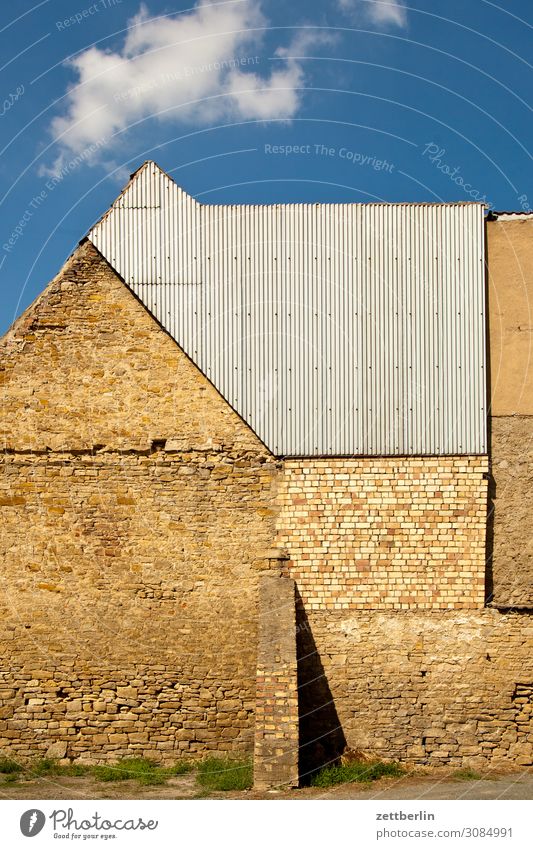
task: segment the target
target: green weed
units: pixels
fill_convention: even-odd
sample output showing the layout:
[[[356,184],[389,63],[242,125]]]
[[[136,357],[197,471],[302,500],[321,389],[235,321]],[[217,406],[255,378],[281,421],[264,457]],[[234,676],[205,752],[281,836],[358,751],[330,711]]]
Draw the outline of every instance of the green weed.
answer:
[[[250,789],[253,784],[253,767],[250,759],[240,759],[209,757],[199,762],[197,780],[202,787],[215,791],[236,791]]]
[[[190,771],[192,767],[186,762],[180,761],[168,768],[158,766],[153,760],[142,758],[123,758],[115,764],[96,766],[92,768],[93,774],[97,780],[107,782],[129,780],[135,780],[144,785],[162,785],[171,777],[184,774]]]
[[[397,763],[385,763],[378,761],[372,762],[355,761],[345,765],[335,765],[326,767],[311,776],[310,785],[316,787],[328,787],[340,784],[353,782],[366,783],[377,780],[383,777],[399,777],[404,774],[403,768]]]
[[[93,767],[86,764],[74,763],[75,764],[63,765],[59,767],[60,773],[61,775],[71,777],[79,777],[87,775],[92,773]]]
[[[479,780],[483,778],[483,776],[475,770],[467,767],[468,768],[463,768],[456,771],[452,774],[452,777],[459,780],[472,781]]]
[[[57,761],[51,758],[43,758],[35,761],[27,768],[33,777],[37,777],[55,775],[61,775],[61,767],[57,762]]]
[[[12,759],[7,757],[0,757],[0,773],[5,774],[15,774],[19,773],[24,769],[21,765]]]
[[[181,775],[189,773],[192,771],[193,767],[191,763],[187,761],[179,761],[171,767],[163,769],[164,771],[169,777]]]

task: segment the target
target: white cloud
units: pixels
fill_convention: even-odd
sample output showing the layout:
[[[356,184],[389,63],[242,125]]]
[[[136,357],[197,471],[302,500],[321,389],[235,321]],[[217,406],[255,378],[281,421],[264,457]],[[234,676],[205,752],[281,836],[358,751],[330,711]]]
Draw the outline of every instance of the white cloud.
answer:
[[[407,11],[400,0],[338,0],[340,8],[347,12],[355,13],[361,17],[366,19],[380,27],[396,26],[403,29],[407,24]]]
[[[51,130],[59,145],[61,153],[52,170],[56,170],[63,160],[104,138],[111,144],[115,134],[150,116],[160,113],[160,120],[207,123],[227,116],[248,119],[291,119],[299,107],[299,88],[305,79],[300,61],[290,58],[291,49],[311,39],[297,38],[292,46],[275,51],[281,62],[275,64],[256,55],[264,33],[260,30],[267,25],[259,6],[259,0],[232,0],[214,5],[206,0],[199,0],[194,10],[186,14],[152,19],[146,6],[142,5],[139,12],[129,22],[129,29],[121,47],[113,52],[91,47],[69,61],[68,65],[77,76],[77,82],[67,92],[65,113],[52,121]]]

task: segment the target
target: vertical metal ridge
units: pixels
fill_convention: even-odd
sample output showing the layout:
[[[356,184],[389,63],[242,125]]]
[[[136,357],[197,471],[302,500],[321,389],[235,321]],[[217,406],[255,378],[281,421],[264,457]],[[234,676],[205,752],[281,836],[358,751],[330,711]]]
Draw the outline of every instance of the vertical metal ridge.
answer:
[[[331,455],[466,454],[486,452],[484,237],[482,205],[350,204],[298,204],[267,206],[207,206],[197,203],[151,162],[141,169],[104,218],[89,232],[89,238],[150,310],[274,453],[284,455]]]

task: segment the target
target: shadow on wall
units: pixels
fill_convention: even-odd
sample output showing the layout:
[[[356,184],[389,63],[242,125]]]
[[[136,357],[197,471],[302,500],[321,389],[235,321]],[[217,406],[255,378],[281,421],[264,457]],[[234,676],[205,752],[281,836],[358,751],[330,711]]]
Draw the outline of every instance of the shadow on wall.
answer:
[[[324,766],[338,761],[346,746],[346,741],[324,670],[312,633],[301,597],[296,589],[297,656],[298,668],[299,735],[299,771],[301,783],[308,784],[312,773]]]

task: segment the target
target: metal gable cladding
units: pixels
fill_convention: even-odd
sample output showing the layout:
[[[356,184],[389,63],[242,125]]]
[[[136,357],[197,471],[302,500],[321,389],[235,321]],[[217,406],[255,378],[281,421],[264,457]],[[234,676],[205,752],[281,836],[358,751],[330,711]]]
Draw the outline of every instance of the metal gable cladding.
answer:
[[[311,204],[221,206],[200,204],[178,187],[154,162],[148,162],[138,171],[106,215],[91,230],[88,237],[164,327],[275,455],[289,456],[485,454],[486,450],[484,211],[482,204]]]

